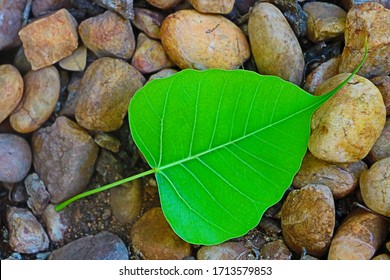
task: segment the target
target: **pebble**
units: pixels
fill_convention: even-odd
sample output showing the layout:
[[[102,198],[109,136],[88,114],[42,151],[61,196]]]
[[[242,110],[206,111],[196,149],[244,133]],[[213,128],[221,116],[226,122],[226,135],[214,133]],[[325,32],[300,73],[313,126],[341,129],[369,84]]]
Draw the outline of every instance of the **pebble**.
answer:
[[[59,61],[59,63],[60,67],[66,70],[73,71],[82,71],[85,69],[87,60],[87,48],[84,46],[79,46],[71,55]]]
[[[337,37],[344,34],[346,17],[347,13],[341,8],[334,4],[322,2],[311,2],[307,3],[303,6],[303,10],[308,14],[307,33],[307,38],[313,42],[320,42],[324,40],[329,40]]]
[[[328,256],[328,260],[368,260],[373,257],[377,249],[381,246],[385,239],[388,232],[388,223],[382,218],[377,215],[373,214],[361,209],[356,209],[347,216],[338,229],[331,243]]]
[[[303,76],[304,64],[304,59],[302,51],[298,41],[293,31],[280,10],[270,3],[264,3],[260,2],[253,7],[249,16],[248,29],[249,37],[253,55],[259,72],[266,75],[274,75],[296,84],[300,84]]]
[[[94,17],[89,18],[80,23],[78,29],[81,38],[86,47],[92,51],[99,57],[114,57],[126,60],[131,58],[135,49],[135,40],[133,30],[130,21],[111,11],[107,11]]]
[[[10,196],[9,196],[11,201],[21,203],[21,202],[26,203],[28,199],[28,195],[25,187],[23,183],[21,182],[17,182],[19,183],[14,183],[12,184],[13,186],[11,190],[10,191]]]
[[[210,13],[225,14],[229,14],[233,9],[235,2],[234,0],[189,0],[189,1],[194,8],[198,11],[202,13]]]
[[[305,248],[307,253],[314,256],[319,257],[325,254],[329,248],[335,225],[335,206],[331,191],[327,186],[318,184],[309,184],[301,189],[291,191],[288,195],[283,205],[281,212],[281,225],[284,241],[290,249],[296,253],[301,254]]]
[[[68,94],[60,112],[60,115],[66,116],[72,118],[74,118],[75,114],[75,109],[78,102],[80,98],[80,90],[82,78],[84,73],[82,72],[78,72],[77,75],[73,74],[67,86],[67,90]]]
[[[224,242],[224,243],[212,246],[202,246],[198,251],[196,256],[198,260],[241,260],[245,259],[245,255],[247,255],[251,251],[246,248],[242,242]]]
[[[60,248],[52,252],[52,253],[49,257],[50,260],[129,260],[129,253],[123,241],[119,237],[112,233],[104,231],[92,236],[84,237],[71,242]]]
[[[386,118],[386,113],[382,97],[378,89],[367,79],[358,75],[354,75],[352,79],[329,100],[314,113],[311,123],[312,133],[309,140],[308,147],[311,153],[316,157],[325,161],[342,163],[355,162],[363,159],[371,149],[383,130]],[[332,90],[350,75],[346,73],[337,75],[327,80],[316,90],[315,95],[322,95]]]
[[[375,77],[370,81],[374,83],[374,84],[380,91],[382,95],[386,109],[386,113],[389,117],[390,113],[390,76],[377,76],[379,77]]]
[[[144,259],[153,260],[179,260],[191,255],[191,248],[190,244],[185,242],[176,235],[169,225],[160,207],[156,207],[149,210],[139,218],[132,227],[130,232],[132,244],[135,252],[141,255]]]
[[[174,66],[173,62],[169,58],[166,53],[162,45],[159,41],[148,38],[144,33],[139,33],[137,40],[137,47],[133,57],[132,56],[131,65],[138,69],[141,73],[145,74],[155,72],[160,70],[166,68]]]
[[[12,128],[21,133],[29,133],[37,129],[50,117],[54,110],[60,94],[60,78],[58,70],[53,65],[36,71],[31,71],[26,74],[23,79],[24,81],[24,94],[18,106],[10,116],[10,121]]]
[[[83,77],[80,92],[81,95],[76,107],[75,117],[79,125],[90,130],[98,130],[106,132],[113,131],[119,129],[123,122],[123,118],[127,113],[130,100],[134,93],[144,85],[145,79],[139,71],[123,60],[105,57],[94,61],[87,69]]]
[[[345,37],[345,46],[343,50],[339,71],[341,73],[352,72],[359,64],[364,54],[365,37],[368,36],[368,42],[369,50],[366,61],[357,74],[370,78],[376,76],[384,76],[389,75],[390,71],[390,9],[385,9],[381,4],[368,2],[353,7],[349,11],[347,15]]]
[[[149,82],[156,79],[165,78],[173,75],[178,72],[177,70],[169,68],[165,69],[163,69],[154,74],[150,76],[147,82]]]
[[[384,129],[383,129],[381,134],[378,139],[373,146],[368,155],[368,158],[372,164],[378,161],[387,157],[390,157],[390,118],[387,118]]]
[[[58,203],[83,191],[87,185],[94,171],[94,165],[98,155],[98,147],[86,131],[70,120],[65,117],[60,116],[56,120],[53,125],[37,130],[33,135],[32,140],[32,144],[34,156],[34,168],[38,175],[45,184],[51,197],[51,202]]]
[[[366,2],[375,2],[379,3],[385,7],[385,8],[390,9],[390,1],[388,0],[341,0],[341,3],[344,8],[348,11],[349,10],[354,6],[359,5]]]
[[[390,260],[390,255],[388,254],[381,254],[376,256],[372,259],[375,260]]]
[[[47,233],[49,236],[51,241],[55,242],[59,242],[63,241],[65,234],[72,224],[71,207],[68,207],[58,212],[55,209],[55,204],[49,204],[43,213],[42,217],[46,227]]]
[[[363,200],[368,207],[374,211],[380,214],[385,216],[390,217],[390,157],[387,157],[376,162],[370,167],[371,168],[363,173],[360,178],[360,188]]]
[[[12,249],[13,250],[22,253],[31,254],[46,250],[48,249],[49,245],[49,240],[47,235],[42,226],[35,217],[29,210],[21,208],[11,207],[8,211],[6,216],[8,225],[9,233],[9,243]]]
[[[97,172],[101,177],[104,183],[108,183],[120,180],[122,177],[120,174],[122,173],[124,168],[123,167],[121,163],[114,157],[112,153],[105,149],[101,149],[99,156],[95,165],[95,168]]]
[[[303,89],[309,92],[310,93],[314,93],[318,86],[319,86],[326,80],[338,74],[338,71],[340,62],[340,58],[339,56],[330,59],[327,61],[321,64],[312,71],[306,78],[305,85],[304,83]]]
[[[335,199],[340,199],[349,195],[355,190],[358,184],[360,175],[367,169],[367,165],[362,161],[343,164],[335,164],[318,159],[308,152],[303,159],[302,164],[300,169],[294,178],[292,185],[296,188],[301,188],[308,184],[322,184],[329,187]]]
[[[61,9],[53,14],[43,17],[32,22],[20,30],[19,35],[23,43],[25,54],[32,67],[32,70],[37,70],[49,66],[70,55],[78,47],[77,23],[73,16],[65,9]]]
[[[22,77],[17,69],[13,66],[9,64],[0,65],[0,86],[1,90],[0,93],[0,123],[2,123],[12,112],[17,106],[22,98],[24,85]]]
[[[72,6],[71,2],[68,0],[34,0],[33,2],[32,0],[31,10],[34,16],[34,17],[38,17],[42,15],[46,14],[50,12],[56,11],[62,8],[71,8]]]
[[[116,138],[108,134],[103,132],[100,132],[96,134],[94,138],[95,143],[97,144],[101,147],[110,151],[114,153],[116,153],[119,151],[121,144],[121,142]]]
[[[153,6],[158,8],[161,9],[168,9],[172,8],[184,0],[146,0],[146,2],[147,2]]]
[[[31,164],[32,160],[32,156],[31,149],[27,141],[23,138],[19,136],[12,134],[0,134],[0,182],[16,183],[24,179],[30,169]]]
[[[21,42],[18,36],[18,32],[22,26],[23,20],[23,12],[26,5],[27,0],[2,0],[0,3],[0,51],[6,49],[18,46]]]
[[[250,56],[250,47],[243,32],[232,22],[220,15],[202,14],[194,10],[182,10],[169,15],[163,22],[161,29],[161,40],[165,50],[173,62],[181,68],[192,68],[202,70],[210,68],[235,69],[242,65]],[[194,38],[196,38],[196,44],[194,44]]]
[[[135,16],[133,21],[132,22],[134,26],[144,33],[149,37],[153,39],[160,39],[161,37],[160,30],[162,23],[165,18],[165,15],[160,12],[142,8],[134,8]]]
[[[50,201],[50,195],[47,191],[45,186],[41,179],[40,179],[36,173],[31,173],[33,174],[28,175],[24,181],[25,186],[28,196],[27,205],[35,215],[41,215],[46,208]]]
[[[292,254],[284,242],[280,239],[278,239],[278,240],[270,242],[266,244],[261,248],[260,255],[260,259],[263,260],[291,260],[292,258]]]
[[[140,213],[142,205],[143,191],[140,180],[135,180],[118,187],[111,189],[110,194],[110,203],[113,215],[119,222],[125,224],[129,223],[133,223]]]
[[[122,16],[127,19],[133,19],[134,17],[133,4],[133,0],[94,0],[93,2],[100,6],[116,12]]]

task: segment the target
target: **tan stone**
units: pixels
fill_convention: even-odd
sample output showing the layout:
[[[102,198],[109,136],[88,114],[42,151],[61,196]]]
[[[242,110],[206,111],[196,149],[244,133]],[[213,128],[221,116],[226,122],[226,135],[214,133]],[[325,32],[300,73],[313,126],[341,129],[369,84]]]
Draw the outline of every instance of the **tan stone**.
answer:
[[[250,55],[249,45],[243,32],[237,26],[227,19],[220,15],[202,14],[194,10],[182,10],[169,15],[164,21],[161,28],[161,39],[165,50],[173,62],[181,68],[191,68],[203,70],[210,68],[235,69],[239,67]],[[196,37],[196,43],[193,41]]]
[[[197,253],[197,260],[234,260],[240,259],[241,260],[245,259],[244,257],[248,254],[249,250],[246,248],[242,242],[225,242],[220,244],[211,246],[204,246],[199,249]]]
[[[204,13],[212,13],[225,14],[229,14],[233,9],[235,1],[233,0],[189,0],[189,1],[194,8],[198,11]]]
[[[155,39],[160,39],[161,35],[160,34],[160,29],[163,21],[165,17],[162,13],[142,8],[134,8],[135,16],[133,22],[132,20],[133,25],[143,32],[149,37]]]
[[[161,9],[168,9],[172,8],[176,5],[183,1],[184,0],[145,0],[151,5]]]
[[[82,71],[85,69],[87,60],[87,50],[85,46],[80,46],[69,56],[63,59],[59,62],[60,67],[66,70],[73,71]]]
[[[19,35],[22,41],[26,56],[31,65],[33,70],[37,70],[49,66],[70,55],[78,47],[77,23],[71,14],[65,9],[61,9],[55,13],[38,19],[29,24],[20,30]]]
[[[308,147],[311,153],[316,157],[326,161],[342,163],[355,162],[364,158],[368,153],[380,135],[385,123],[386,117],[386,113],[381,94],[377,88],[367,79],[358,75],[354,75],[354,77],[337,93],[314,113],[311,123],[312,133],[309,140]],[[332,90],[348,77],[348,74],[340,74],[327,80],[316,90],[315,94],[320,95],[324,94]]]
[[[371,80],[374,84],[380,91],[382,95],[383,100],[386,108],[386,114],[389,115],[390,115],[390,76],[379,76],[372,79]]]
[[[310,93],[314,93],[318,86],[320,85],[326,80],[338,74],[339,65],[340,61],[340,56],[329,59],[328,61],[327,61],[321,64],[312,71],[306,78],[305,85],[304,83],[303,89],[304,89]]]
[[[0,109],[1,107],[0,114],[0,124],[11,114],[11,112],[15,109],[19,103],[22,97],[23,93],[24,85],[22,77],[19,72],[14,66],[7,64],[3,65],[0,65]]]

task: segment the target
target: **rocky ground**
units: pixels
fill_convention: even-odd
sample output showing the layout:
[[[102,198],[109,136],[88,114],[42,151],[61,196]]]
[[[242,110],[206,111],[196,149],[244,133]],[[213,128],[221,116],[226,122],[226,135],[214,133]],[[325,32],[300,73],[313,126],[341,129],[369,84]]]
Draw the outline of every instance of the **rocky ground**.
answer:
[[[76,0],[72,1],[54,0],[3,0],[0,4],[0,259],[386,259],[390,259],[390,120],[390,67],[390,2],[386,0],[299,1],[289,0],[249,1],[165,0]],[[60,212],[54,211],[54,205],[81,192],[130,176],[149,169],[132,140],[126,116],[129,101],[134,93],[150,80],[169,76],[185,68],[205,69],[212,68],[234,69],[241,68],[281,77],[316,95],[326,93],[340,83],[361,61],[367,36],[369,48],[367,60],[357,76],[346,85],[343,90],[314,114],[308,152],[303,160],[302,166],[282,200],[266,212],[258,226],[242,237],[214,246],[200,246],[186,243],[172,231],[161,210],[156,180],[150,176],[75,202]]]

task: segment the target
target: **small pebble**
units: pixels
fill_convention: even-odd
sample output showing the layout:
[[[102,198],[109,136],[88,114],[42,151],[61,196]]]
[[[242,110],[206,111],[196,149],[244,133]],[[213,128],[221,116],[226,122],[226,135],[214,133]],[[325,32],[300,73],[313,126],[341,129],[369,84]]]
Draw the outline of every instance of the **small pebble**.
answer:
[[[178,70],[167,68],[169,69],[163,69],[154,74],[150,76],[148,82],[149,82],[156,79],[165,78],[171,76],[179,71],[176,71]]]
[[[370,167],[371,168],[363,173],[360,178],[360,188],[363,200],[368,207],[374,211],[385,216],[390,217],[390,157],[387,157],[376,162]]]
[[[249,38],[253,54],[258,70],[261,74],[278,76],[283,79],[299,85],[303,77],[304,63],[304,59],[302,51],[298,41],[293,31],[280,10],[272,4],[260,2],[252,8],[249,18],[248,27]]]
[[[137,28],[142,32],[143,32],[149,37],[153,39],[160,39],[161,36],[160,31],[161,26],[163,21],[165,17],[165,15],[159,12],[150,10],[149,9],[139,8],[134,8],[135,16],[133,22],[132,20],[133,25]]]
[[[162,45],[159,41],[148,38],[144,33],[139,33],[137,40],[137,47],[133,57],[132,56],[131,65],[138,69],[141,73],[145,74],[155,72],[160,70],[166,68],[174,66],[173,62],[169,58],[166,53]]]
[[[10,191],[10,199],[11,201],[21,203],[21,202],[26,203],[28,199],[28,195],[24,184],[21,182],[17,182],[19,183],[14,183],[12,188]]]
[[[101,147],[110,151],[114,153],[116,153],[119,151],[121,144],[121,143],[118,139],[108,134],[103,132],[98,132],[94,138],[95,143],[99,145]]]
[[[23,138],[19,136],[12,134],[0,134],[0,181],[4,182],[15,183],[20,181],[24,179],[30,169],[31,164],[32,160],[32,154],[31,149],[27,141]]]
[[[129,260],[129,255],[126,246],[122,240],[117,236],[109,232],[104,231],[92,236],[84,237],[71,242],[60,248],[52,252],[49,258],[51,260]]]
[[[19,35],[23,43],[24,50],[27,58],[31,65],[33,70],[37,70],[49,66],[70,55],[78,47],[77,23],[71,14],[65,9],[61,9],[55,13],[36,20],[26,26],[20,30]]]
[[[50,199],[50,195],[47,191],[45,186],[36,173],[31,173],[33,174],[28,175],[24,181],[25,186],[27,193],[29,197],[27,201],[27,205],[32,211],[36,215],[41,215],[46,208],[49,203]]]
[[[46,14],[50,12],[56,11],[62,8],[71,8],[72,6],[71,1],[67,0],[34,0],[33,2],[32,0],[31,10],[34,16],[34,17],[38,17],[42,15]]]
[[[59,242],[63,241],[65,234],[72,224],[72,219],[70,211],[71,207],[68,207],[60,211],[59,212],[55,211],[55,204],[49,204],[43,213],[42,217],[44,222],[46,226],[47,233],[49,236],[51,241],[55,242]]]
[[[98,147],[86,131],[70,120],[62,116],[57,118],[53,125],[37,130],[33,135],[32,140],[32,144],[34,156],[34,168],[38,175],[45,184],[51,197],[51,202],[58,203],[83,191],[87,185],[91,177],[94,170],[94,166],[98,153]]]
[[[182,10],[169,15],[163,22],[161,29],[161,39],[165,50],[173,62],[181,68],[192,68],[202,70],[210,68],[235,69],[242,65],[250,56],[250,47],[243,32],[232,22],[220,15],[202,14],[194,10]],[[196,38],[196,44],[194,44],[194,38]]]
[[[75,114],[75,110],[78,102],[80,98],[80,90],[83,74],[82,72],[78,72],[78,73],[72,75],[72,76],[67,86],[67,90],[68,94],[60,112],[60,115],[66,116],[72,118],[74,118]]]
[[[310,93],[314,93],[318,86],[319,86],[326,80],[338,74],[339,65],[340,61],[340,57],[334,57],[316,67],[306,78],[305,85],[304,83],[303,89],[309,92]]]
[[[49,240],[47,235],[42,226],[31,212],[26,209],[21,208],[11,207],[8,211],[6,216],[8,225],[9,233],[9,243],[12,249],[20,253],[33,254],[42,251],[47,250],[49,246]]]
[[[0,3],[0,51],[6,49],[18,46],[21,42],[18,36],[18,32],[22,26],[23,20],[23,12],[27,2],[27,0],[17,0],[19,1],[11,0],[2,0]]]
[[[328,260],[368,260],[372,258],[377,250],[383,243],[388,233],[388,223],[382,218],[377,215],[373,214],[361,209],[356,209],[347,216],[338,229],[331,243],[328,256]]]
[[[390,255],[388,254],[381,254],[376,256],[372,259],[375,260],[390,260]]]
[[[374,84],[380,91],[382,95],[386,109],[386,114],[389,115],[390,115],[390,76],[377,76],[379,77],[375,77],[370,81],[374,83]]]
[[[260,255],[261,260],[291,260],[292,258],[292,254],[286,245],[283,241],[284,240],[278,239],[280,240],[273,241],[266,244],[261,248]]]
[[[212,246],[203,246],[198,250],[197,255],[197,259],[200,260],[243,260],[250,251],[246,248],[242,242],[224,242],[224,243]]]
[[[18,70],[14,66],[7,64],[3,65],[0,65],[0,109],[1,107],[0,114],[0,123],[2,123],[12,112],[17,106],[22,98],[24,86],[23,80]]]
[[[369,51],[366,59],[358,74],[368,78],[376,76],[384,76],[389,75],[390,71],[390,20],[390,10],[377,3],[368,2],[352,7],[347,14],[345,38],[345,46],[343,50],[341,61],[339,69],[339,73],[345,73],[352,72],[360,63],[364,54],[365,39],[367,35]]]
[[[293,190],[287,197],[283,205],[281,215],[281,225],[284,241],[291,250],[300,255],[305,249],[308,254],[319,257],[325,254],[329,247],[335,226],[335,206],[331,191],[327,186],[318,184],[310,184],[299,190]]]
[[[127,113],[130,100],[134,93],[144,85],[145,79],[139,71],[123,60],[105,57],[94,61],[88,68],[83,77],[80,92],[81,95],[76,107],[75,116],[79,125],[90,130],[98,130],[106,132],[113,131],[119,129],[123,122],[123,118]]]
[[[30,62],[26,58],[23,46],[19,47],[15,55],[13,62],[13,66],[14,66],[19,70],[20,74],[24,75],[25,74],[30,71],[31,71],[31,66]]]
[[[191,255],[191,248],[190,244],[185,242],[176,235],[171,228],[165,218],[161,209],[157,207],[149,210],[131,227],[131,238],[134,251],[144,257],[144,259],[151,260],[179,260]]]
[[[210,13],[225,14],[229,14],[233,9],[235,2],[234,0],[189,0],[189,1],[194,8],[198,11],[202,13]]]
[[[341,0],[341,5],[348,11],[354,6],[359,5],[366,2],[375,2],[379,3],[385,7],[385,8],[390,9],[390,0]]]
[[[343,163],[355,162],[363,159],[369,152],[380,135],[384,127],[386,118],[385,108],[382,97],[378,89],[367,79],[358,75],[354,75],[352,79],[329,100],[314,113],[311,123],[312,133],[309,140],[308,147],[311,153],[316,157],[325,161]],[[327,80],[317,88],[315,95],[322,95],[332,90],[350,75],[346,73],[337,75]]]
[[[79,46],[71,55],[59,61],[59,63],[60,67],[66,70],[73,71],[82,71],[84,70],[86,66],[87,56],[87,48],[84,46]]]
[[[123,172],[123,165],[115,158],[111,152],[105,149],[101,149],[99,156],[95,165],[95,169],[97,173],[101,176],[102,180],[102,182],[106,183],[110,183],[122,179],[122,178],[123,177],[119,175]]]
[[[168,9],[172,8],[184,0],[145,0],[151,5],[160,9]]]
[[[31,71],[26,74],[23,79],[24,81],[24,94],[18,106],[10,116],[10,121],[12,128],[21,133],[29,133],[37,129],[50,117],[54,110],[60,94],[60,78],[58,70],[53,65],[36,71]]]
[[[91,17],[81,22],[78,28],[80,36],[86,47],[92,51],[99,57],[114,57],[126,60],[131,58],[135,49],[135,40],[133,30],[130,21],[111,11],[107,11],[94,17]]]
[[[100,6],[116,12],[122,16],[127,19],[133,19],[134,17],[133,4],[133,0],[94,0],[93,2]]]
[[[373,163],[377,162],[377,161],[385,158],[390,157],[390,118],[387,118],[384,129],[383,129],[381,134],[378,139],[373,146],[368,155],[368,159],[369,159],[371,163]]]

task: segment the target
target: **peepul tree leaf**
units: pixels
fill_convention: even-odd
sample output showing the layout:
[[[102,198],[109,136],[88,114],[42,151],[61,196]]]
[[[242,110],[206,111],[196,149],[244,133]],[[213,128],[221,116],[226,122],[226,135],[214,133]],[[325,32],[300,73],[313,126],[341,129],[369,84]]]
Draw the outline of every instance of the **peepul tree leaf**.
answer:
[[[150,82],[136,93],[130,104],[129,111],[130,128],[135,142],[151,167],[155,170],[163,212],[174,231],[186,241],[195,244],[216,244],[232,238],[241,236],[257,225],[265,210],[280,200],[299,168],[307,147],[310,130],[310,122],[313,112],[332,95],[313,96],[298,87],[279,78],[271,76],[262,76],[252,72],[240,70],[231,71],[212,69],[207,71],[185,70],[168,78]]]

